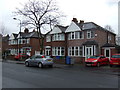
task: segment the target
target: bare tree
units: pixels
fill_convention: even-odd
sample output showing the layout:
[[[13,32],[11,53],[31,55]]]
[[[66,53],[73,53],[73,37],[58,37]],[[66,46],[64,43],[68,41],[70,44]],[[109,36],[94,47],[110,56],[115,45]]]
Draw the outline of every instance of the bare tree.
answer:
[[[106,25],[105,28],[106,29],[111,32],[115,32],[114,31],[110,25]]]
[[[22,25],[31,25],[31,27],[33,27],[37,29],[39,40],[40,47],[40,51],[41,55],[43,52],[44,35],[45,37],[44,33],[43,35],[41,31],[46,29],[43,28],[48,27],[51,29],[53,28],[51,27],[57,24],[58,24],[59,18],[62,17],[62,16],[59,11],[58,6],[57,8],[56,2],[55,2],[52,0],[29,0],[28,2],[24,4],[22,9],[17,8],[17,11],[15,13],[18,15],[22,15],[24,18],[24,22],[23,20]]]

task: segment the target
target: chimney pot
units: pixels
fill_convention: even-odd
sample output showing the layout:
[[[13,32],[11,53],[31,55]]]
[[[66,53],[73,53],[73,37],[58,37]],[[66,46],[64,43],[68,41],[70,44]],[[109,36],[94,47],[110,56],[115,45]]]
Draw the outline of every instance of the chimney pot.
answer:
[[[78,23],[78,22],[77,18],[73,18],[73,20],[72,21],[76,23]]]
[[[80,24],[83,24],[84,22],[84,20],[80,20]]]
[[[24,33],[28,33],[29,32],[28,28],[25,28]]]

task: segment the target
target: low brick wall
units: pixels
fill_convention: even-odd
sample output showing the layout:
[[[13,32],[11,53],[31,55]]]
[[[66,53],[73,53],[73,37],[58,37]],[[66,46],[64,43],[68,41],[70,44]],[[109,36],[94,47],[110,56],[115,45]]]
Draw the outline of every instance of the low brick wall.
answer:
[[[65,64],[66,64],[66,57],[54,56],[56,57],[51,57],[54,59],[54,63]],[[69,57],[73,60],[74,64],[84,64],[85,58],[83,57]]]

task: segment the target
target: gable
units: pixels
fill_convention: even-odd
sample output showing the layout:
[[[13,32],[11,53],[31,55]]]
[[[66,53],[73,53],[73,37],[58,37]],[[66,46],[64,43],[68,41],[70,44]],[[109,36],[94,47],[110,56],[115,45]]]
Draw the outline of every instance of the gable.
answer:
[[[16,39],[15,38],[13,34],[12,33],[9,39],[10,40]]]
[[[70,32],[81,31],[80,27],[74,22],[72,21],[70,25],[66,30],[65,32],[68,33],[66,32]]]
[[[20,38],[20,34],[16,37],[19,38]]]
[[[61,28],[55,27],[54,27],[52,31],[49,33],[52,34],[62,33],[63,32],[59,29]]]

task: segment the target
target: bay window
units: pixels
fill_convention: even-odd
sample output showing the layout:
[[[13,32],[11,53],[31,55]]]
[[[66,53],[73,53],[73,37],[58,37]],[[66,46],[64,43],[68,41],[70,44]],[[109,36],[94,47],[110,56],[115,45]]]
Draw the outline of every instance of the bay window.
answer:
[[[71,56],[82,56],[82,47],[77,46],[75,47],[69,47],[68,50],[68,55]]]
[[[52,55],[55,56],[64,56],[65,54],[65,48],[63,47],[53,47],[52,50]]]

